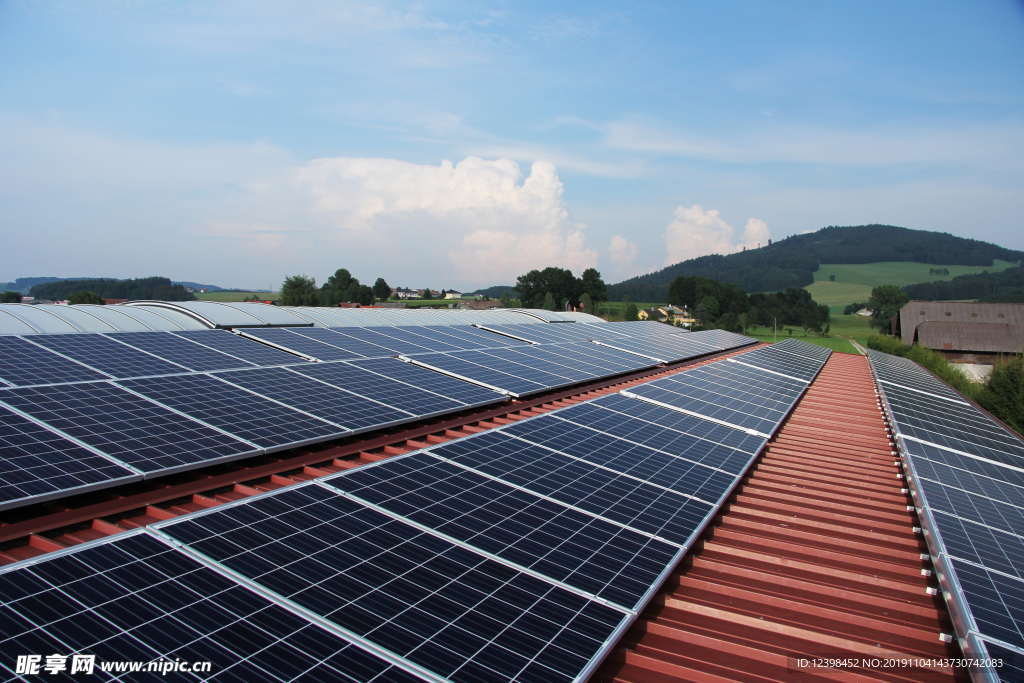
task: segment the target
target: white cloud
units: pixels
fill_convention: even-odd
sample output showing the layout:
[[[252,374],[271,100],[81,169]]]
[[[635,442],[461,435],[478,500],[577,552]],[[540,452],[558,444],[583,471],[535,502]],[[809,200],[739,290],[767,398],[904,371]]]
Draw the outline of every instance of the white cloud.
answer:
[[[611,261],[620,269],[625,269],[634,264],[638,254],[638,247],[631,241],[619,235],[612,235],[608,249],[608,254]]]
[[[758,243],[766,244],[770,234],[767,223],[761,219],[751,218],[746,223],[742,240],[738,243],[734,239],[734,228],[721,217],[719,211],[714,209],[704,210],[698,203],[691,206],[677,206],[674,212],[674,218],[665,229],[665,266],[685,260],[709,254],[728,254],[742,249],[756,247]]]

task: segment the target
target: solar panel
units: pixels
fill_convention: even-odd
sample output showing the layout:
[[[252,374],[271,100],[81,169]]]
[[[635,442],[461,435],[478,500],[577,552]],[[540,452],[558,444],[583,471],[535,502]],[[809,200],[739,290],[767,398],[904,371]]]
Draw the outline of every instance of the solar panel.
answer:
[[[395,352],[378,345],[360,340],[333,329],[317,328],[293,328],[293,333],[330,345],[361,357],[373,358],[395,356]]]
[[[326,480],[329,484],[369,502],[491,554],[627,608],[634,608],[673,560],[678,548],[468,471],[420,453],[347,472]]]
[[[605,396],[588,403],[591,407],[613,412],[612,419],[617,420],[617,415],[626,415],[633,419],[652,424],[662,429],[671,430],[731,447],[743,452],[752,454],[758,452],[767,440],[763,437],[754,435],[651,403],[630,398],[620,393]],[[671,443],[671,439],[666,437],[666,443]],[[594,421],[595,425],[600,426],[600,422]]]
[[[638,339],[614,340],[601,341],[600,344],[616,349],[657,359],[662,362],[671,362],[693,358],[716,352],[717,348],[681,337],[681,340]]]
[[[505,371],[537,381],[542,381],[553,387],[568,383],[575,383],[594,377],[593,372],[581,370],[547,360],[531,351],[534,347],[523,347],[519,349],[497,349],[463,352],[463,357],[478,363],[492,365]]]
[[[770,435],[782,417],[780,413],[762,408],[746,405],[740,410],[733,408],[733,401],[727,398],[701,392],[693,391],[683,385],[663,380],[656,380],[629,389],[624,395],[652,401],[740,428],[752,429],[763,435]]]
[[[284,368],[262,368],[257,370],[225,372],[216,374],[220,378],[302,411],[352,430],[361,430],[410,420],[412,416],[408,413],[359,396]]]
[[[140,475],[57,434],[5,408],[0,408],[0,509],[37,502],[59,496],[72,495],[100,487],[141,479]]]
[[[435,327],[423,326],[408,326],[401,329],[414,333],[417,337],[426,338],[438,350],[465,350],[482,347],[480,340],[461,334],[442,331]],[[441,343],[444,347],[439,346]]]
[[[353,366],[426,390],[436,393],[469,406],[481,405],[506,400],[506,395],[409,363],[394,359],[386,359],[369,359],[349,362]]]
[[[421,416],[463,409],[466,405],[444,397],[383,376],[348,363],[321,363],[297,369],[300,373],[394,408],[405,411],[409,414]]]
[[[958,632],[971,656],[983,659],[993,656],[991,639],[1003,640],[1004,650],[1024,658],[1024,572],[1019,559],[1024,556],[1024,441],[907,359],[871,351],[869,355],[887,410],[895,425],[915,501],[922,518],[931,554]],[[1005,678],[1004,671],[995,669],[989,674]]]
[[[413,363],[484,385],[515,395],[524,395],[544,390],[547,386],[540,382],[521,377],[470,361],[454,354],[439,353],[435,354],[411,356],[410,359]]]
[[[10,384],[22,386],[106,379],[105,375],[20,338],[12,336],[0,336],[0,377]]]
[[[682,546],[688,543],[690,537],[713,509],[712,505],[648,483],[594,466],[496,431],[492,431],[438,446],[430,451],[432,455],[475,470],[611,521]]]
[[[628,615],[454,544],[313,484],[159,525],[161,531],[268,590],[291,601],[366,640],[445,677],[460,680],[573,680],[589,668]]]
[[[358,354],[332,345],[325,344],[302,334],[297,334],[290,329],[282,328],[258,328],[243,330],[242,336],[253,338],[295,353],[326,361],[341,360],[362,357]]]
[[[181,373],[189,371],[185,367],[165,361],[151,355],[119,343],[105,336],[98,334],[61,334],[57,335],[37,335],[33,341],[111,376],[120,378]]]
[[[979,633],[1016,645],[1024,642],[1024,582],[978,566],[962,560],[953,559],[951,563]]]
[[[82,654],[96,656],[94,673],[102,676],[99,664],[128,661],[211,662],[209,677],[218,680],[293,680],[310,674],[321,680],[369,681],[418,680],[388,662],[237,583],[146,534],[135,534],[0,570],[0,618],[5,625],[0,635],[0,648],[11,656],[0,663],[10,673],[15,654]]]
[[[385,348],[393,354],[430,352],[430,349],[422,345],[406,341],[393,336],[383,331],[377,331],[377,328],[361,327],[345,327],[343,328],[330,328],[335,331],[356,339]]]
[[[598,375],[614,375],[655,365],[635,355],[618,351],[591,343],[583,344],[545,345],[531,347],[531,353],[536,357],[548,359],[552,362],[572,365],[585,369]]]
[[[816,375],[822,366],[824,362],[799,357],[780,351],[772,351],[770,347],[764,347],[744,353],[729,359],[732,362],[753,366],[761,369],[810,382]]]
[[[372,329],[391,338],[419,346],[431,351],[458,351],[463,349],[459,346],[450,343],[425,330],[420,326],[411,326],[393,327],[376,327]]]
[[[200,330],[178,331],[170,333],[247,361],[257,366],[270,366],[301,363],[306,360],[295,355],[242,337],[224,330]]]
[[[733,474],[739,474],[751,460],[751,454],[693,434],[674,430],[625,414],[606,409],[595,402],[586,402],[555,412],[550,417],[604,433],[626,442],[646,446],[688,461],[695,462]],[[692,417],[694,421],[733,433],[738,431]],[[624,399],[633,404],[651,405],[634,399]]]
[[[168,332],[127,332],[108,334],[110,338],[138,349],[145,351],[194,371],[202,371],[254,367],[252,363],[209,348]]]
[[[469,344],[474,344],[469,348],[491,348],[528,345],[528,343],[521,340],[487,331],[477,327],[466,325],[456,326],[426,326],[427,329],[452,336],[464,340]]]
[[[734,482],[735,477],[711,464],[718,461],[711,453],[716,447],[693,440],[689,445],[698,460],[708,459],[708,463],[686,459],[664,451],[633,443],[608,434],[570,423],[554,415],[545,415],[504,427],[503,433],[549,448],[584,462],[632,477],[689,496],[714,504]],[[728,449],[718,447],[719,454],[736,454]]]
[[[687,395],[713,402],[727,401],[730,406],[740,411],[761,415],[780,422],[799,394],[793,394],[784,398],[770,388],[754,386],[750,383],[742,384],[738,382],[725,380],[720,376],[702,367],[664,377],[664,386],[675,391],[685,391]]]
[[[166,470],[182,469],[257,454],[260,449],[144,399],[106,382],[5,389],[2,401],[126,464],[150,474]]]
[[[347,429],[306,414],[252,393],[209,375],[188,375],[128,380],[123,380],[119,384],[181,412],[212,425],[266,449],[273,449],[324,440],[346,434]]]

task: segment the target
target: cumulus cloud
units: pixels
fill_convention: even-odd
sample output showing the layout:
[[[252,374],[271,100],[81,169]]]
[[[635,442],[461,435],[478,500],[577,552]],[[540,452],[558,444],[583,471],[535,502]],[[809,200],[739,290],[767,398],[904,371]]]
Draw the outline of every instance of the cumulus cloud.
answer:
[[[612,235],[608,249],[608,254],[610,259],[618,268],[623,269],[632,265],[635,261],[638,254],[638,247],[631,241],[619,235]]]
[[[677,206],[674,212],[674,218],[665,229],[665,266],[689,259],[710,254],[728,254],[742,249],[765,245],[770,236],[770,232],[766,222],[756,218],[748,218],[741,240],[737,242],[734,237],[734,228],[722,218],[718,210],[713,209],[705,210],[698,203],[691,206]]]
[[[300,209],[288,223],[306,233],[310,229],[324,252],[356,248],[362,257],[391,265],[404,264],[406,272],[445,271],[448,277],[460,283],[481,284],[510,281],[527,270],[551,265],[579,271],[597,265],[597,252],[587,246],[584,227],[571,221],[563,200],[563,185],[553,164],[535,161],[525,178],[518,164],[508,159],[487,160],[471,156],[456,164],[446,161],[438,165],[424,165],[394,159],[337,157],[318,159],[292,167],[280,178],[251,187],[253,204],[266,222],[269,195]],[[271,246],[275,241],[264,237],[264,243]]]

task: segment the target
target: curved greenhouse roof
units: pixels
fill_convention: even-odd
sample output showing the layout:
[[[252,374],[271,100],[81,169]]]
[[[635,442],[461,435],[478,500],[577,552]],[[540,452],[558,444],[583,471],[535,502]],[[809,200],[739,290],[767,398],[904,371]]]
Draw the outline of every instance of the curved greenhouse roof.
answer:
[[[7,304],[0,304],[0,334],[57,334],[149,331],[166,331],[204,329],[208,327],[178,311],[168,310],[158,313],[151,310],[133,308],[121,305],[113,305]]]

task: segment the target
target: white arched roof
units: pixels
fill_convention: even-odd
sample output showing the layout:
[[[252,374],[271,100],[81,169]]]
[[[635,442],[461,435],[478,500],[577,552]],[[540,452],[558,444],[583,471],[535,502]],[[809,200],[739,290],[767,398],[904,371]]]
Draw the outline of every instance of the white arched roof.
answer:
[[[43,334],[124,332],[135,331],[204,329],[208,327],[180,312],[169,310],[162,315],[140,309],[136,310],[120,305],[0,304],[0,334]]]

